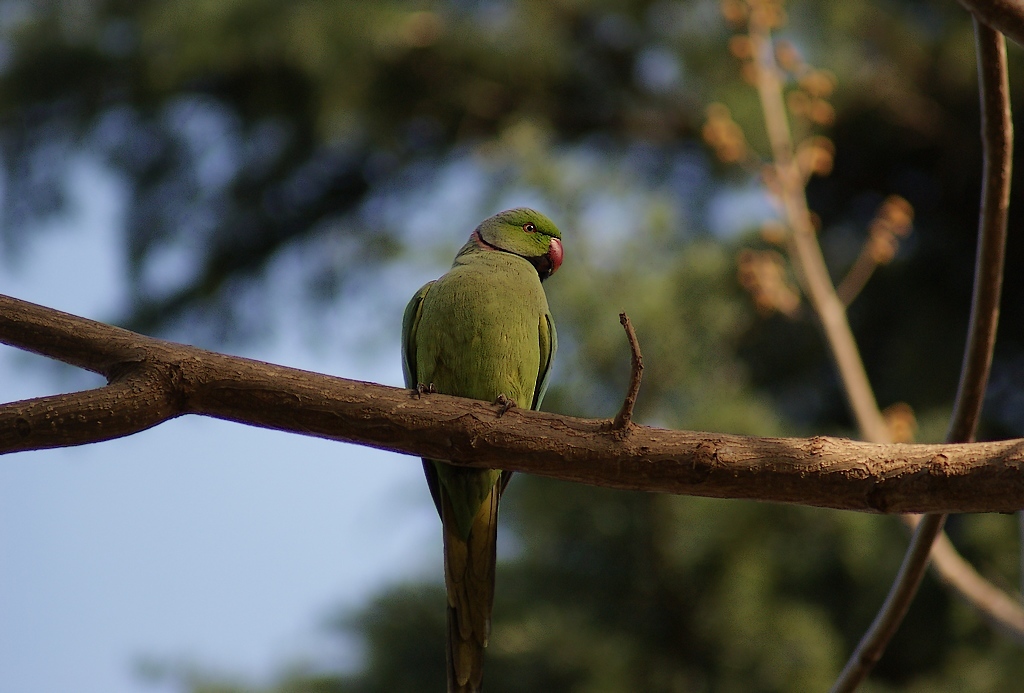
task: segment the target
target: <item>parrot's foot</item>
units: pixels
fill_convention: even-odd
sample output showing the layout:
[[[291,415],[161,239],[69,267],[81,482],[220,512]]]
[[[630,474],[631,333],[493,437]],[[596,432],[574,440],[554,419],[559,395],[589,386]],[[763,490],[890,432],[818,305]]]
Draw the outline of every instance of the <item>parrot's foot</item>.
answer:
[[[517,406],[515,402],[507,397],[503,394],[499,394],[494,403],[499,406],[498,414],[497,415],[500,419],[508,410]]]
[[[428,384],[418,383],[415,389],[416,397],[418,398],[425,394],[434,394],[438,392],[432,382]]]

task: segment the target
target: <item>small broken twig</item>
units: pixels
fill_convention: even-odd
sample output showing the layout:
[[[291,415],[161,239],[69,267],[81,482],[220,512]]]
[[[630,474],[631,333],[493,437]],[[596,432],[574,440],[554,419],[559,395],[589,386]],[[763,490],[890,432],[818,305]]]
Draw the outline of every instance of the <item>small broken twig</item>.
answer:
[[[623,312],[618,315],[625,332],[631,349],[631,374],[630,381],[626,396],[621,409],[614,419],[612,426],[613,430],[627,430],[630,425],[633,411],[641,382],[644,365],[637,337],[627,314]]]

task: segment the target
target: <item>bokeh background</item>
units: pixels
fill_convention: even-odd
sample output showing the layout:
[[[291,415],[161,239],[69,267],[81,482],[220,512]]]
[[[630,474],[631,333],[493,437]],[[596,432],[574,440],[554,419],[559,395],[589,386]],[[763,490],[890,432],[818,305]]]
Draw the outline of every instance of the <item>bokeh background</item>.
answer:
[[[291,0],[0,0],[0,291],[59,309],[203,347],[343,376],[398,385],[400,312],[416,287],[441,273],[478,220],[507,206],[536,205],[564,229],[566,264],[546,285],[561,339],[545,410],[585,416],[613,416],[628,379],[628,352],[616,314],[626,309],[636,327],[648,366],[635,417],[651,425],[763,435],[856,434],[810,308],[755,305],[737,278],[743,250],[770,250],[774,209],[754,166],[726,165],[701,138],[710,103],[725,104],[753,149],[767,155],[758,107],[718,0]],[[9,455],[0,462],[0,692],[423,691],[442,687],[444,610],[439,525],[414,458],[187,417],[126,439],[81,448]],[[774,505],[616,492],[520,476],[504,497],[494,627],[486,674],[488,691],[820,691],[826,689],[882,601],[908,538],[894,518]],[[835,154],[807,189],[833,276],[839,281],[860,254],[882,201],[898,194],[914,209],[914,229],[851,305],[850,317],[881,406],[913,411],[917,441],[940,441],[955,393],[969,304],[980,177],[979,116],[970,18],[953,0],[881,0],[835,3],[795,0],[785,5],[779,35],[830,86],[810,118],[795,119],[798,137],[828,136]],[[865,691],[1016,691],[1024,675],[1022,647],[997,633],[930,577]],[[1004,317],[981,431],[984,438],[1024,436],[1024,262],[1019,183],[1014,187]],[[951,517],[947,531],[986,577],[1013,592],[1020,581],[1020,552],[1014,516]],[[5,401],[98,385],[95,377],[4,347],[0,349],[0,396]],[[1011,86],[1018,104],[1024,96],[1021,52],[1010,46]],[[790,93],[809,93],[793,78]]]

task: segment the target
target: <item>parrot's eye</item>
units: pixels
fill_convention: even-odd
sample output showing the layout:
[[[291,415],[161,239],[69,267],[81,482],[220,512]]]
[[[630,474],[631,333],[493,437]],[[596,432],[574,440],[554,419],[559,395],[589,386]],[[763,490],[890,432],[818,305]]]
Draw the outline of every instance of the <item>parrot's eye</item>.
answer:
[[[522,228],[525,232],[529,233],[533,233],[537,230],[536,229],[535,225],[532,223],[525,223]]]

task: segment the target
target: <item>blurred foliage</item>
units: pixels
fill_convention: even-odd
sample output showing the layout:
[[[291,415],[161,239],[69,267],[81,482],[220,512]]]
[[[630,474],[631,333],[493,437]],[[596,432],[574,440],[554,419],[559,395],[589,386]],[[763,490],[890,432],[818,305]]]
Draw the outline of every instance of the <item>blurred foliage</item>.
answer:
[[[628,378],[628,350],[614,314],[626,309],[637,329],[647,366],[636,414],[643,423],[753,434],[853,433],[831,362],[806,303],[775,314],[756,310],[736,276],[741,251],[766,245],[754,232],[770,212],[751,173],[715,162],[699,141],[707,104],[723,103],[753,150],[767,154],[755,94],[742,78],[732,31],[713,0],[440,0],[429,2],[330,0],[0,0],[0,147],[3,165],[1,253],[11,263],[39,220],[63,210],[69,161],[84,155],[104,161],[127,188],[124,239],[132,292],[122,323],[153,332],[175,325],[217,324],[223,337],[247,333],[262,316],[245,302],[275,287],[270,275],[282,266],[315,308],[387,294],[411,274],[440,271],[476,220],[504,206],[526,202],[549,211],[566,233],[566,264],[547,285],[561,344],[546,409],[587,416],[612,416]],[[500,567],[486,682],[490,691],[818,691],[826,688],[880,605],[907,541],[902,527],[888,518],[793,507],[624,493],[517,476],[502,513],[521,549]],[[871,3],[791,2],[783,34],[793,48],[836,77],[829,175],[811,179],[808,192],[835,279],[856,262],[881,203],[898,194],[914,208],[914,230],[853,303],[850,315],[881,405],[906,402],[916,414],[918,440],[940,440],[957,381],[969,302],[980,175],[979,124],[970,20],[955,3],[878,0]],[[268,689],[189,674],[180,681],[193,691],[415,691],[438,688],[443,678],[443,598],[437,583],[392,589],[336,626],[365,640],[366,658],[359,672],[288,671]],[[1021,651],[929,579],[865,691],[1011,691],[1024,675]],[[1023,240],[1011,238],[999,348],[983,427],[986,436],[1024,435],[1024,307]],[[1004,516],[952,517],[947,530],[985,575],[1010,589],[1019,580],[1015,520]],[[1011,49],[1012,90],[1020,103],[1020,52]],[[1011,206],[1011,226],[1023,201],[1018,175]]]

